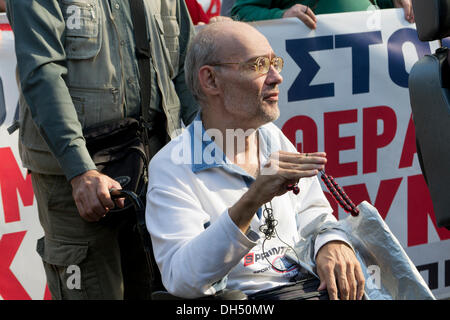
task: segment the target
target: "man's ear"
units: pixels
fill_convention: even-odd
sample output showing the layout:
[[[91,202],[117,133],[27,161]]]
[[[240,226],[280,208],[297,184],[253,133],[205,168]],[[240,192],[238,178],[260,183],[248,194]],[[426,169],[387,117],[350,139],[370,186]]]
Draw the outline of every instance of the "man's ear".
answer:
[[[203,91],[206,95],[217,95],[218,93],[218,82],[216,77],[216,73],[213,67],[211,66],[205,65],[200,68],[199,73],[199,79],[200,85]]]

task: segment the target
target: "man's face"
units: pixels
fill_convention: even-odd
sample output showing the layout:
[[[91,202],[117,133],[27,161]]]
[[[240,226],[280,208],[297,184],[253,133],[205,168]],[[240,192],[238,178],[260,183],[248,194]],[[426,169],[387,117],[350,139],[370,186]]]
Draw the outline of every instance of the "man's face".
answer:
[[[255,30],[244,30],[238,36],[240,41],[232,47],[229,46],[230,58],[226,58],[227,54],[223,54],[224,57],[221,62],[241,62],[241,65],[233,64],[234,65],[219,66],[218,75],[223,94],[223,104],[226,111],[235,121],[234,122],[242,123],[242,127],[258,127],[264,124],[275,120],[279,117],[278,98],[279,90],[278,85],[283,81],[281,76],[272,65],[266,74],[262,74],[256,71],[253,64],[258,57],[266,57],[272,60],[275,55],[270,45],[265,37]]]

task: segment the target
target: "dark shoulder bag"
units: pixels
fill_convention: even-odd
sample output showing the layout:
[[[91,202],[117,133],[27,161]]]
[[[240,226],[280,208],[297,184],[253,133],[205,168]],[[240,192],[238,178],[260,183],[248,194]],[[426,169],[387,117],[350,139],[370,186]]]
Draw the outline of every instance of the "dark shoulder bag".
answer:
[[[164,145],[162,135],[166,135],[162,120],[150,119],[150,90],[145,88],[150,88],[150,45],[147,34],[145,11],[143,0],[129,0],[136,44],[136,57],[139,69],[139,78],[141,102],[140,115],[139,119],[131,118],[126,118],[84,131],[84,134],[88,150],[99,171],[117,181],[121,184],[122,189],[134,193],[145,203],[145,197],[148,181],[148,175],[147,168],[152,156]],[[115,208],[111,212],[125,211],[134,205],[126,198],[124,209]],[[152,128],[157,121],[159,128]]]
[[[147,169],[149,160],[142,126],[139,121],[133,118],[127,118],[90,129],[84,132],[87,147],[91,156],[99,171],[104,174],[119,182],[123,190],[129,191],[135,193],[140,199],[145,199],[148,179],[148,174]],[[133,207],[133,203],[127,198],[123,209],[117,207],[111,210],[111,213],[125,212]]]

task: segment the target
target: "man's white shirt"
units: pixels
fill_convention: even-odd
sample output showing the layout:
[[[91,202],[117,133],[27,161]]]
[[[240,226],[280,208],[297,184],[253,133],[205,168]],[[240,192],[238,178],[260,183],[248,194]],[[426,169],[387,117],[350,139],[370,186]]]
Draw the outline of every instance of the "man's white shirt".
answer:
[[[180,135],[165,146],[151,161],[149,171],[149,185],[147,194],[146,221],[147,227],[151,235],[155,258],[160,270],[164,286],[170,293],[180,297],[191,298],[212,294],[224,288],[240,290],[247,294],[289,283],[290,279],[299,273],[299,268],[285,257],[286,249],[300,239],[300,231],[320,215],[327,213],[327,220],[336,221],[331,208],[316,177],[299,179],[300,194],[296,195],[290,192],[275,198],[267,206],[272,208],[274,217],[277,222],[276,229],[277,236],[265,241],[265,236],[259,229],[266,222],[263,214],[264,206],[253,217],[249,231],[244,235],[230,218],[228,211],[242,196],[255,179],[239,167],[229,161],[204,128],[199,115]],[[267,161],[271,153],[281,151],[297,152],[294,146],[274,124],[270,123],[258,128],[260,148],[259,157],[261,166]],[[318,235],[315,241],[315,254],[326,243],[333,240],[348,241],[340,231],[330,231]]]

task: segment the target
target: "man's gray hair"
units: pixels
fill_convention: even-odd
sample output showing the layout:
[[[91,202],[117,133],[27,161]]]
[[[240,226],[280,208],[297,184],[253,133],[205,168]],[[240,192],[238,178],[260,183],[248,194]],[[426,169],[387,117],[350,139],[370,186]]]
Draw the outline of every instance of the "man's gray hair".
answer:
[[[201,29],[190,43],[185,60],[185,75],[186,83],[193,95],[200,104],[203,101],[204,95],[201,89],[198,77],[199,70],[203,65],[213,64],[218,62],[218,51],[220,38],[218,39],[220,33],[216,25],[207,25]],[[213,23],[217,25],[221,23]]]

